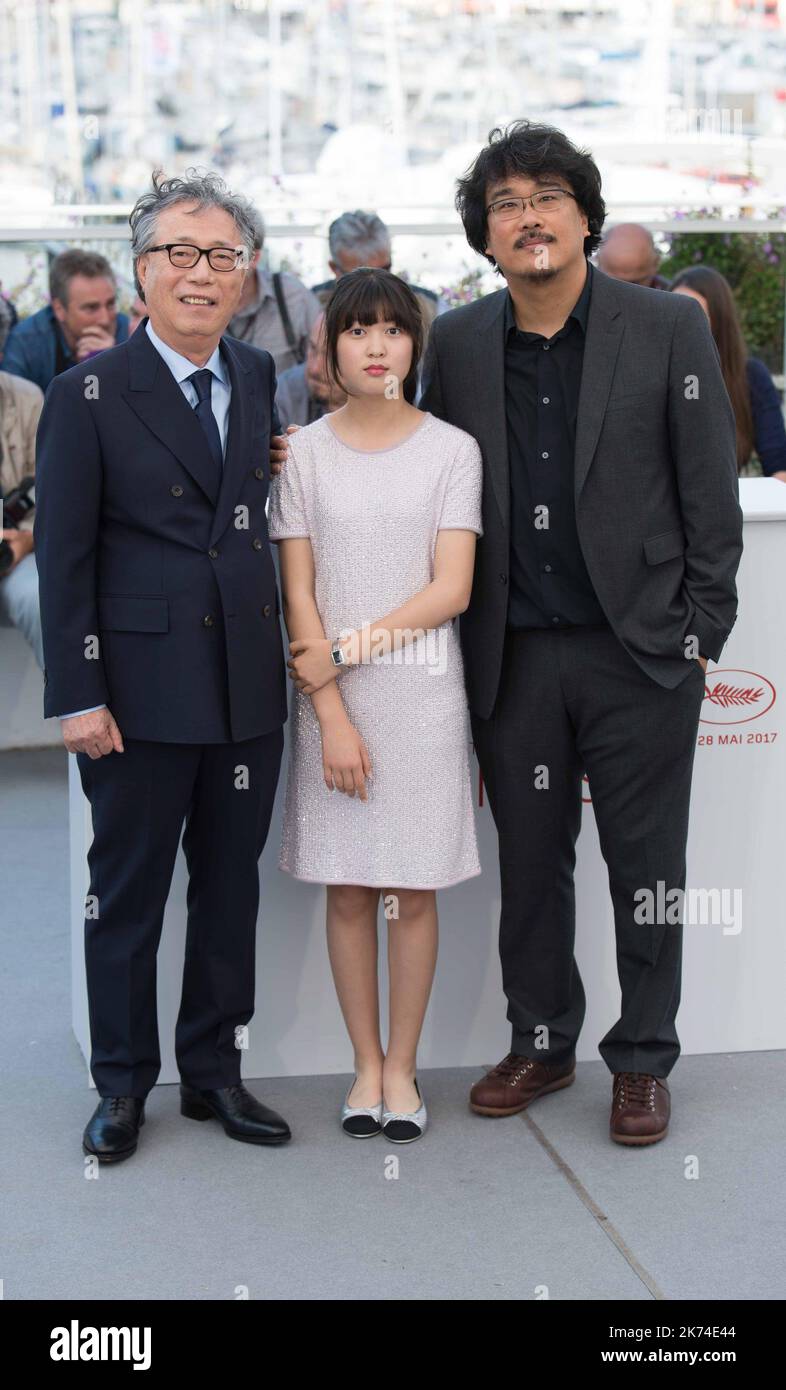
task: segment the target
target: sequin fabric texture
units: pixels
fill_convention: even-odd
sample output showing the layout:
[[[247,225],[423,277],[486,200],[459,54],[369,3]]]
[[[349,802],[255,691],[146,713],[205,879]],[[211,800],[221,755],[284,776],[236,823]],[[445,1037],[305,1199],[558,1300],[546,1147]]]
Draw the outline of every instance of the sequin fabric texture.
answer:
[[[472,801],[471,738],[457,618],[410,642],[398,652],[386,651],[339,674],[338,687],[349,719],[365,741],[371,763],[366,802],[328,788],[324,780],[320,726],[311,699],[290,682],[289,757],[279,868],[310,882],[425,889],[444,888],[481,873]],[[426,412],[412,433],[398,445],[378,451],[359,451],[340,440],[326,415],[290,436],[287,462],[271,483],[268,525],[270,540],[309,536],[314,554],[316,603],[327,638],[381,619],[431,582],[439,529],[471,529],[481,536],[482,457],[474,437]]]

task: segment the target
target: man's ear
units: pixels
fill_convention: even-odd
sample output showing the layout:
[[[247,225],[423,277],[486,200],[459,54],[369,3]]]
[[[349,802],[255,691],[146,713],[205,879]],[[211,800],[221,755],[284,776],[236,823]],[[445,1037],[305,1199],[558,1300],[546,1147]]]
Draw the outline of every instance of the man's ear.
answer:
[[[67,315],[66,306],[57,298],[53,298],[51,302],[51,306],[54,314],[58,322],[61,324],[65,322]]]

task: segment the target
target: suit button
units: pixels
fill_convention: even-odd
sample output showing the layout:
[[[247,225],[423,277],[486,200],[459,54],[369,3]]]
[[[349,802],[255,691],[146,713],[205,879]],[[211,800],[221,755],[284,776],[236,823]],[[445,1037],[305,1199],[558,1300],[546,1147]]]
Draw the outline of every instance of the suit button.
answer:
[[[265,475],[263,468],[257,467],[254,471],[254,475],[258,480],[263,480]]]
[[[254,538],[252,542],[253,548],[258,551],[262,549],[262,541],[258,538]]]
[[[504,584],[507,583],[507,574],[503,572],[499,574],[499,578],[500,582]]]
[[[208,552],[209,557],[212,559],[218,558],[218,551],[212,547]]]
[[[178,485],[174,485],[170,487],[170,492],[173,497],[179,497],[183,495],[183,490],[182,486]]]
[[[267,604],[262,608],[262,613],[264,617],[270,616],[271,612],[271,606]]]
[[[206,614],[203,619],[203,625],[206,627],[212,627],[214,624],[214,617],[210,614]]]

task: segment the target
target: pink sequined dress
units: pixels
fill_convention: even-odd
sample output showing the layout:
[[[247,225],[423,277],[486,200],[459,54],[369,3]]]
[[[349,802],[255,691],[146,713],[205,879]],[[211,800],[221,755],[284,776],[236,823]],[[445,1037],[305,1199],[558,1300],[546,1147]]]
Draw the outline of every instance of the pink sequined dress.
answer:
[[[395,652],[387,651],[341,673],[337,684],[350,720],[366,742],[372,768],[365,801],[325,786],[320,727],[311,699],[293,685],[289,724],[289,760],[279,867],[295,877],[313,882],[424,889],[445,888],[481,873],[472,800],[471,737],[457,621],[450,620]],[[333,637],[381,618],[413,597],[432,580],[436,540],[439,529],[470,529],[481,535],[482,458],[474,437],[427,412],[410,435],[392,448],[365,452],[341,442],[326,415],[290,436],[287,463],[271,482],[268,527],[271,541],[308,536],[314,553],[316,602],[326,636]]]

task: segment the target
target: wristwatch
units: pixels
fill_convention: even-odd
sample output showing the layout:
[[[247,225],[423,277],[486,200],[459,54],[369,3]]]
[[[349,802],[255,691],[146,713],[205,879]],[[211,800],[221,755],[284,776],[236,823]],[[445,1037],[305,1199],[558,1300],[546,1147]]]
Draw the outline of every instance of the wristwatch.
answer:
[[[334,665],[338,667],[349,665],[346,653],[340,644],[340,638],[336,638],[333,642],[331,648],[331,658]]]

